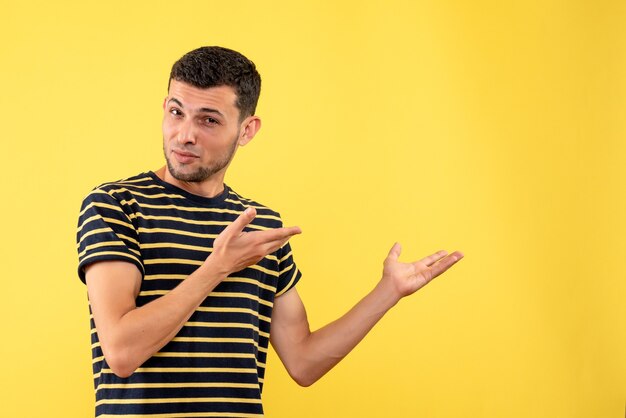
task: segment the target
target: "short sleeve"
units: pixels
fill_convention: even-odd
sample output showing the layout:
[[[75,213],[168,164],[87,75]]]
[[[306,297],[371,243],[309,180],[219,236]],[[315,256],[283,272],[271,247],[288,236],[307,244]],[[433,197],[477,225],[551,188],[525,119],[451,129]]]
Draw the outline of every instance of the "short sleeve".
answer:
[[[279,265],[279,275],[276,296],[280,296],[295,286],[300,279],[302,275],[295,263],[289,242],[288,242],[278,250],[277,254]]]
[[[145,272],[139,246],[138,235],[129,215],[123,209],[119,202],[105,191],[96,188],[84,199],[79,216],[77,235],[77,245],[79,262],[78,269],[78,274],[81,280],[85,282],[84,268],[89,264],[100,261],[120,260],[130,262],[137,266],[143,276]]]

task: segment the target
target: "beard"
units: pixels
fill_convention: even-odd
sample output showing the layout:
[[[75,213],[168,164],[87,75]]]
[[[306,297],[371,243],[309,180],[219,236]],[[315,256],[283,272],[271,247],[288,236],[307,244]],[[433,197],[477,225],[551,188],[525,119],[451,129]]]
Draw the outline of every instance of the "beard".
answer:
[[[236,150],[238,144],[237,140],[239,132],[233,141],[231,146],[224,155],[219,156],[219,158],[205,166],[198,167],[195,171],[186,173],[179,170],[172,163],[168,154],[165,148],[165,140],[163,148],[167,166],[170,173],[174,178],[180,181],[193,183],[198,182],[203,182],[222,170],[230,164]]]

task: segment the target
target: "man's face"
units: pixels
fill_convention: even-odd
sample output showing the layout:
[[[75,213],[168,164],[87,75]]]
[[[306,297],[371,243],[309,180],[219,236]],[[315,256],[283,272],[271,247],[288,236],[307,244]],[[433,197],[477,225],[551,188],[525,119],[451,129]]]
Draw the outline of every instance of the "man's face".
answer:
[[[179,181],[190,182],[202,182],[217,174],[222,174],[228,166],[237,148],[240,132],[239,111],[235,104],[236,96],[234,89],[228,86],[223,86],[201,89],[179,81],[171,80],[169,92],[164,104],[164,114],[162,127],[164,140],[163,147],[168,169],[171,175]]]

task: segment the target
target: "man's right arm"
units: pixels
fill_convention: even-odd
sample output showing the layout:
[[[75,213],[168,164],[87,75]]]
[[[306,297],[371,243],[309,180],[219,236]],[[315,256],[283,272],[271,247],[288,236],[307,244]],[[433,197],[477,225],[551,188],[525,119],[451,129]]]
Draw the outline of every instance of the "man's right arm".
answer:
[[[90,303],[98,335],[103,353],[111,370],[120,377],[128,377],[148,359],[174,338],[192,314],[213,289],[229,274],[243,269],[254,264],[283,245],[294,235],[300,233],[299,227],[282,228],[263,231],[243,232],[244,227],[254,219],[256,212],[250,207],[232,223],[215,239],[212,253],[198,269],[167,294],[141,307],[137,307],[135,303],[141,284],[141,274],[134,264],[122,261],[104,261],[93,263],[85,268],[86,279]]]

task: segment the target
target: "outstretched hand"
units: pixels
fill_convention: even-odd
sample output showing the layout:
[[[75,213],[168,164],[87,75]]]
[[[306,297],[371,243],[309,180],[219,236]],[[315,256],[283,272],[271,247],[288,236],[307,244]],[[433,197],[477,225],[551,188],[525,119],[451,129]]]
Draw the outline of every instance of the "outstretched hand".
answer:
[[[212,252],[207,261],[214,262],[222,274],[227,275],[255,264],[267,255],[272,253],[281,247],[294,235],[302,233],[299,227],[285,227],[261,231],[243,232],[244,228],[256,217],[256,211],[253,207],[249,207],[236,219],[223,230],[215,239]]]
[[[463,258],[463,253],[456,251],[448,255],[446,251],[439,251],[418,261],[410,263],[403,263],[398,260],[401,252],[401,247],[399,243],[395,243],[384,262],[383,275],[381,282],[389,286],[399,299],[415,292],[427,284],[436,277],[448,270],[450,267]]]

